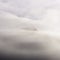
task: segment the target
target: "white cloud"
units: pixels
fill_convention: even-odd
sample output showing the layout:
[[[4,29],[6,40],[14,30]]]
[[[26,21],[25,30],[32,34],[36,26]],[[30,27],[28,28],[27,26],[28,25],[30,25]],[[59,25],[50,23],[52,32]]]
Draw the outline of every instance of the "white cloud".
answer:
[[[7,16],[6,20],[9,16],[10,19],[11,17],[11,20],[7,19],[9,20],[9,24],[7,21],[4,20],[6,19],[3,19],[3,23],[0,19],[0,24],[1,22],[0,27],[7,26],[9,25],[10,26],[13,28],[13,27],[17,27],[20,28],[21,27],[21,23],[19,21],[19,24],[17,24],[17,22],[19,19],[20,18],[22,17],[22,19],[25,19],[25,21],[27,20],[24,18],[27,18],[28,22],[24,23],[26,24],[28,24],[24,26],[32,29],[33,27],[32,28],[30,27],[34,25],[34,29],[35,28],[38,30],[48,30],[55,31],[53,30],[59,31],[60,30],[60,26],[59,23],[60,25],[59,21],[60,23],[59,18],[60,20],[59,16],[60,12],[59,14],[60,10],[59,12],[60,7],[59,9],[60,3],[59,5],[60,1],[58,0],[0,0],[0,12],[1,12],[0,16],[5,17]],[[16,19],[14,18],[18,17],[17,21],[15,21],[14,22],[13,18]],[[32,19],[30,20],[31,22],[30,24],[29,19]],[[5,26],[3,24],[5,23],[6,25]],[[19,20],[22,21],[21,19]],[[56,21],[58,22],[55,22]]]

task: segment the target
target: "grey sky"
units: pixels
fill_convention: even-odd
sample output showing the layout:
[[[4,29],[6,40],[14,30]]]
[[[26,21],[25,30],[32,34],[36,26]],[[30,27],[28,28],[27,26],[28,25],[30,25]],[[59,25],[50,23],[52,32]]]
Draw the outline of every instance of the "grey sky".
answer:
[[[19,28],[20,26],[20,29],[22,25],[23,28],[24,26],[28,28],[32,28],[30,29],[34,28],[32,29],[37,28],[39,31],[41,29],[46,30],[50,30],[54,31],[54,30],[58,31],[59,30],[60,32],[60,0],[0,0],[0,18],[2,15],[2,17],[6,17],[4,15],[8,16],[5,20],[4,18],[2,22],[1,20],[3,19],[1,17],[0,23],[1,21],[1,26],[0,24],[1,28],[3,25],[3,27],[8,26],[9,28],[9,26],[13,28],[14,27],[18,27]],[[26,21],[26,19],[24,20],[27,22],[24,23],[22,20],[24,18],[29,18],[28,19],[28,21]],[[9,24],[7,21],[8,19],[10,22]],[[24,24],[21,25],[21,23],[22,21]],[[15,19],[15,17],[19,17],[17,19]],[[29,19],[33,19],[30,21],[29,23]],[[34,22],[32,20],[38,20]],[[19,18],[21,18],[22,17],[22,19],[20,19],[20,20],[19,22]],[[8,18],[8,17],[12,19],[11,20],[9,19]],[[18,21],[19,23],[20,24],[17,23]],[[14,18],[15,20],[13,20]],[[4,21],[6,22],[3,22]]]
[[[20,17],[25,17],[35,19],[39,19],[43,18],[46,12],[46,9],[51,8],[58,8],[56,7],[60,8],[59,5],[60,7],[60,0],[0,0],[0,10],[6,11],[10,13],[12,13]]]

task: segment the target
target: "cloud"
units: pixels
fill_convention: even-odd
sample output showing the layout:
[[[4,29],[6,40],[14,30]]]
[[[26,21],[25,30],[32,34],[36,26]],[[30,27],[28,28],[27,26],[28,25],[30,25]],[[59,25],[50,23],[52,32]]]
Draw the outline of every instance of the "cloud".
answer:
[[[34,19],[38,20],[36,19],[43,19],[43,18],[45,14],[46,8],[49,8],[50,6],[50,8],[55,6],[58,5],[58,0],[56,4],[56,1],[52,0],[0,0],[0,10],[2,10],[6,11],[10,13],[12,13],[20,17],[24,17]],[[59,2],[60,2],[60,1],[59,0]]]

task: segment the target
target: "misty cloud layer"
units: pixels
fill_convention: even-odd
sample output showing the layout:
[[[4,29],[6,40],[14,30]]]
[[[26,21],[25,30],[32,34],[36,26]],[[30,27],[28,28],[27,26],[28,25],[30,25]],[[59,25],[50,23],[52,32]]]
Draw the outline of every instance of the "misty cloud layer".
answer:
[[[25,17],[33,19],[41,19],[45,16],[46,12],[47,9],[52,8],[58,8],[59,9],[60,2],[59,4],[60,1],[58,0],[0,0],[0,10],[2,10],[6,12],[6,11],[10,13],[14,14],[20,17]]]
[[[60,0],[0,0],[0,51],[4,56],[4,54],[10,56],[14,55],[12,56],[16,57],[14,56],[19,56],[20,58],[20,55],[29,56],[27,55],[32,56],[37,56],[41,57],[40,56],[44,58],[46,56],[52,58],[59,58],[59,60],[60,60]]]
[[[25,29],[34,29],[37,30],[35,29],[40,30],[45,30],[56,31],[60,31],[60,20],[59,22],[60,16],[59,18],[60,14],[60,1],[58,0],[0,0],[0,16],[2,16],[0,19],[0,28],[1,28],[5,27],[6,29],[6,26],[10,28],[19,28],[20,30],[21,27]],[[4,19],[2,21],[2,18],[6,18]],[[23,24],[21,24],[21,20],[22,21]],[[8,19],[9,16],[11,19]],[[25,20],[25,22],[23,21],[22,20]],[[8,16],[7,17],[7,18],[4,17]],[[9,22],[6,21],[9,20]]]

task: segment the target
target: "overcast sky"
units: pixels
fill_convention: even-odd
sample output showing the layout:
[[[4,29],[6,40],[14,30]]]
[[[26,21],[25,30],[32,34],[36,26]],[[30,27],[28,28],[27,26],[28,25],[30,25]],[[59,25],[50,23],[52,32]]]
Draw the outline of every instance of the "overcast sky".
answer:
[[[34,20],[36,20],[39,22],[36,22],[34,23],[38,25],[35,25],[39,28],[37,29],[41,29],[42,25],[44,27],[42,28],[49,30],[54,30],[52,31],[57,30],[59,30],[60,32],[60,0],[0,0],[0,18],[1,16],[4,17],[1,15],[6,15],[7,17],[7,15],[10,17],[15,17],[13,16],[21,18],[20,17],[31,19]],[[10,22],[12,23],[7,23],[8,22],[4,20],[6,22],[5,25],[9,26],[7,25],[10,24],[12,27],[12,24],[15,22],[15,23],[14,27],[16,24],[16,19],[14,22],[14,20],[10,20]],[[27,22],[24,24],[29,27],[30,25],[31,27],[31,23],[29,26],[27,25],[31,22]],[[0,20],[0,25],[1,23],[3,27],[4,22],[3,24],[3,21]],[[8,15],[9,13],[11,15]],[[37,20],[41,20],[39,21]],[[1,14],[2,13],[4,14]],[[21,20],[20,21],[21,23]],[[12,22],[13,21],[13,23]]]
[[[60,0],[0,0],[0,10],[6,11],[14,14],[20,17],[23,16],[21,17],[25,17],[35,19],[39,19],[43,18],[46,13],[46,9],[52,8],[56,8],[54,9],[58,8],[59,10],[60,6]]]

